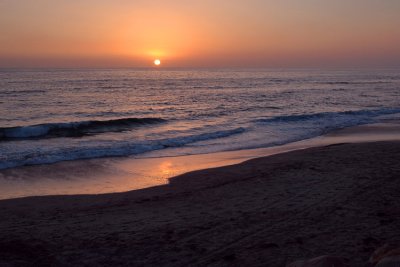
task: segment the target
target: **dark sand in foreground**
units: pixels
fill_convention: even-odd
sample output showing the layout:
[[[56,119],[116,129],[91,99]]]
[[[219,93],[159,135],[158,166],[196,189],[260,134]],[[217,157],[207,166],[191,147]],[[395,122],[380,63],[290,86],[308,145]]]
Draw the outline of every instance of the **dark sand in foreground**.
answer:
[[[0,266],[283,266],[290,261],[327,254],[349,257],[353,266],[364,266],[373,250],[386,241],[400,242],[400,142],[379,142],[375,143],[342,144],[296,151],[252,160],[236,165],[193,172],[173,178],[169,185],[116,194],[84,196],[61,196],[28,198],[0,201]]]

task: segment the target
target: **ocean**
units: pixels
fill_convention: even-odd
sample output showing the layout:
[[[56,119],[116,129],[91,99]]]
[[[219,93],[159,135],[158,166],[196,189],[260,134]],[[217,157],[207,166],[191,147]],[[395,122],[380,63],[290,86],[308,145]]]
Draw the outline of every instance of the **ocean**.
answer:
[[[257,69],[184,70],[138,69],[9,70],[3,69],[0,73],[0,169],[29,165],[54,163],[60,161],[119,156],[148,157],[162,157],[197,154],[275,146],[318,136],[339,128],[375,122],[400,114],[400,70],[351,70],[347,71],[295,70],[286,71]]]

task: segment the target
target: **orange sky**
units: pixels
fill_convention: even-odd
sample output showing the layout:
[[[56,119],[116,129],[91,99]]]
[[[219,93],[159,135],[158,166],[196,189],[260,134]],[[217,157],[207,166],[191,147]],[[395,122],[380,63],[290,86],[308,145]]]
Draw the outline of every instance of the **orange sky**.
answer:
[[[0,67],[150,67],[155,58],[160,58],[164,67],[262,67],[363,64],[400,64],[400,1],[394,0],[254,0],[134,0],[84,0],[0,0]]]

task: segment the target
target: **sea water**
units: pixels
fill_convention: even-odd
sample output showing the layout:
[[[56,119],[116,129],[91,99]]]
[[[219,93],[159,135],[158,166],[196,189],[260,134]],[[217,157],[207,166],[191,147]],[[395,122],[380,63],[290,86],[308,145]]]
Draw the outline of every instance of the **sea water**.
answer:
[[[68,160],[121,156],[146,157],[150,151],[152,157],[174,156],[276,146],[321,135],[335,129],[378,121],[384,116],[395,116],[400,114],[400,70],[361,70],[335,71],[308,70],[218,69],[183,70],[143,69],[96,69],[10,70],[2,69],[0,73],[0,169],[27,165],[51,163]]]

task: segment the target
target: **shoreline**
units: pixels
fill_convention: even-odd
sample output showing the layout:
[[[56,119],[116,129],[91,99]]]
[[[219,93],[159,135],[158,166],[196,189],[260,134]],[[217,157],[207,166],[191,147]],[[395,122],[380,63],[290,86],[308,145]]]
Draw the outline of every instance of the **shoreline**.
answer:
[[[353,266],[363,266],[372,252],[385,242],[400,242],[397,230],[400,226],[400,211],[393,206],[400,198],[399,170],[400,154],[400,142],[387,142],[337,144],[300,150],[254,159],[235,165],[190,172],[171,179],[169,184],[122,193],[96,195],[46,196],[4,200],[0,201],[0,259],[0,264],[20,262],[28,264],[33,262],[42,266],[72,266],[83,263],[87,265],[155,266],[281,266],[295,260],[328,254],[350,258]]]
[[[0,170],[0,200],[34,196],[120,193],[123,192],[167,184],[170,178],[189,172],[237,164],[251,159],[279,154],[287,152],[315,147],[343,143],[390,141],[400,140],[400,125],[399,120],[392,120],[382,123],[368,124],[340,129],[321,136],[273,147],[230,151],[191,155],[167,157],[152,157],[152,153],[147,153],[139,157],[122,157],[100,158],[84,160],[67,161],[50,164],[34,165]]]

